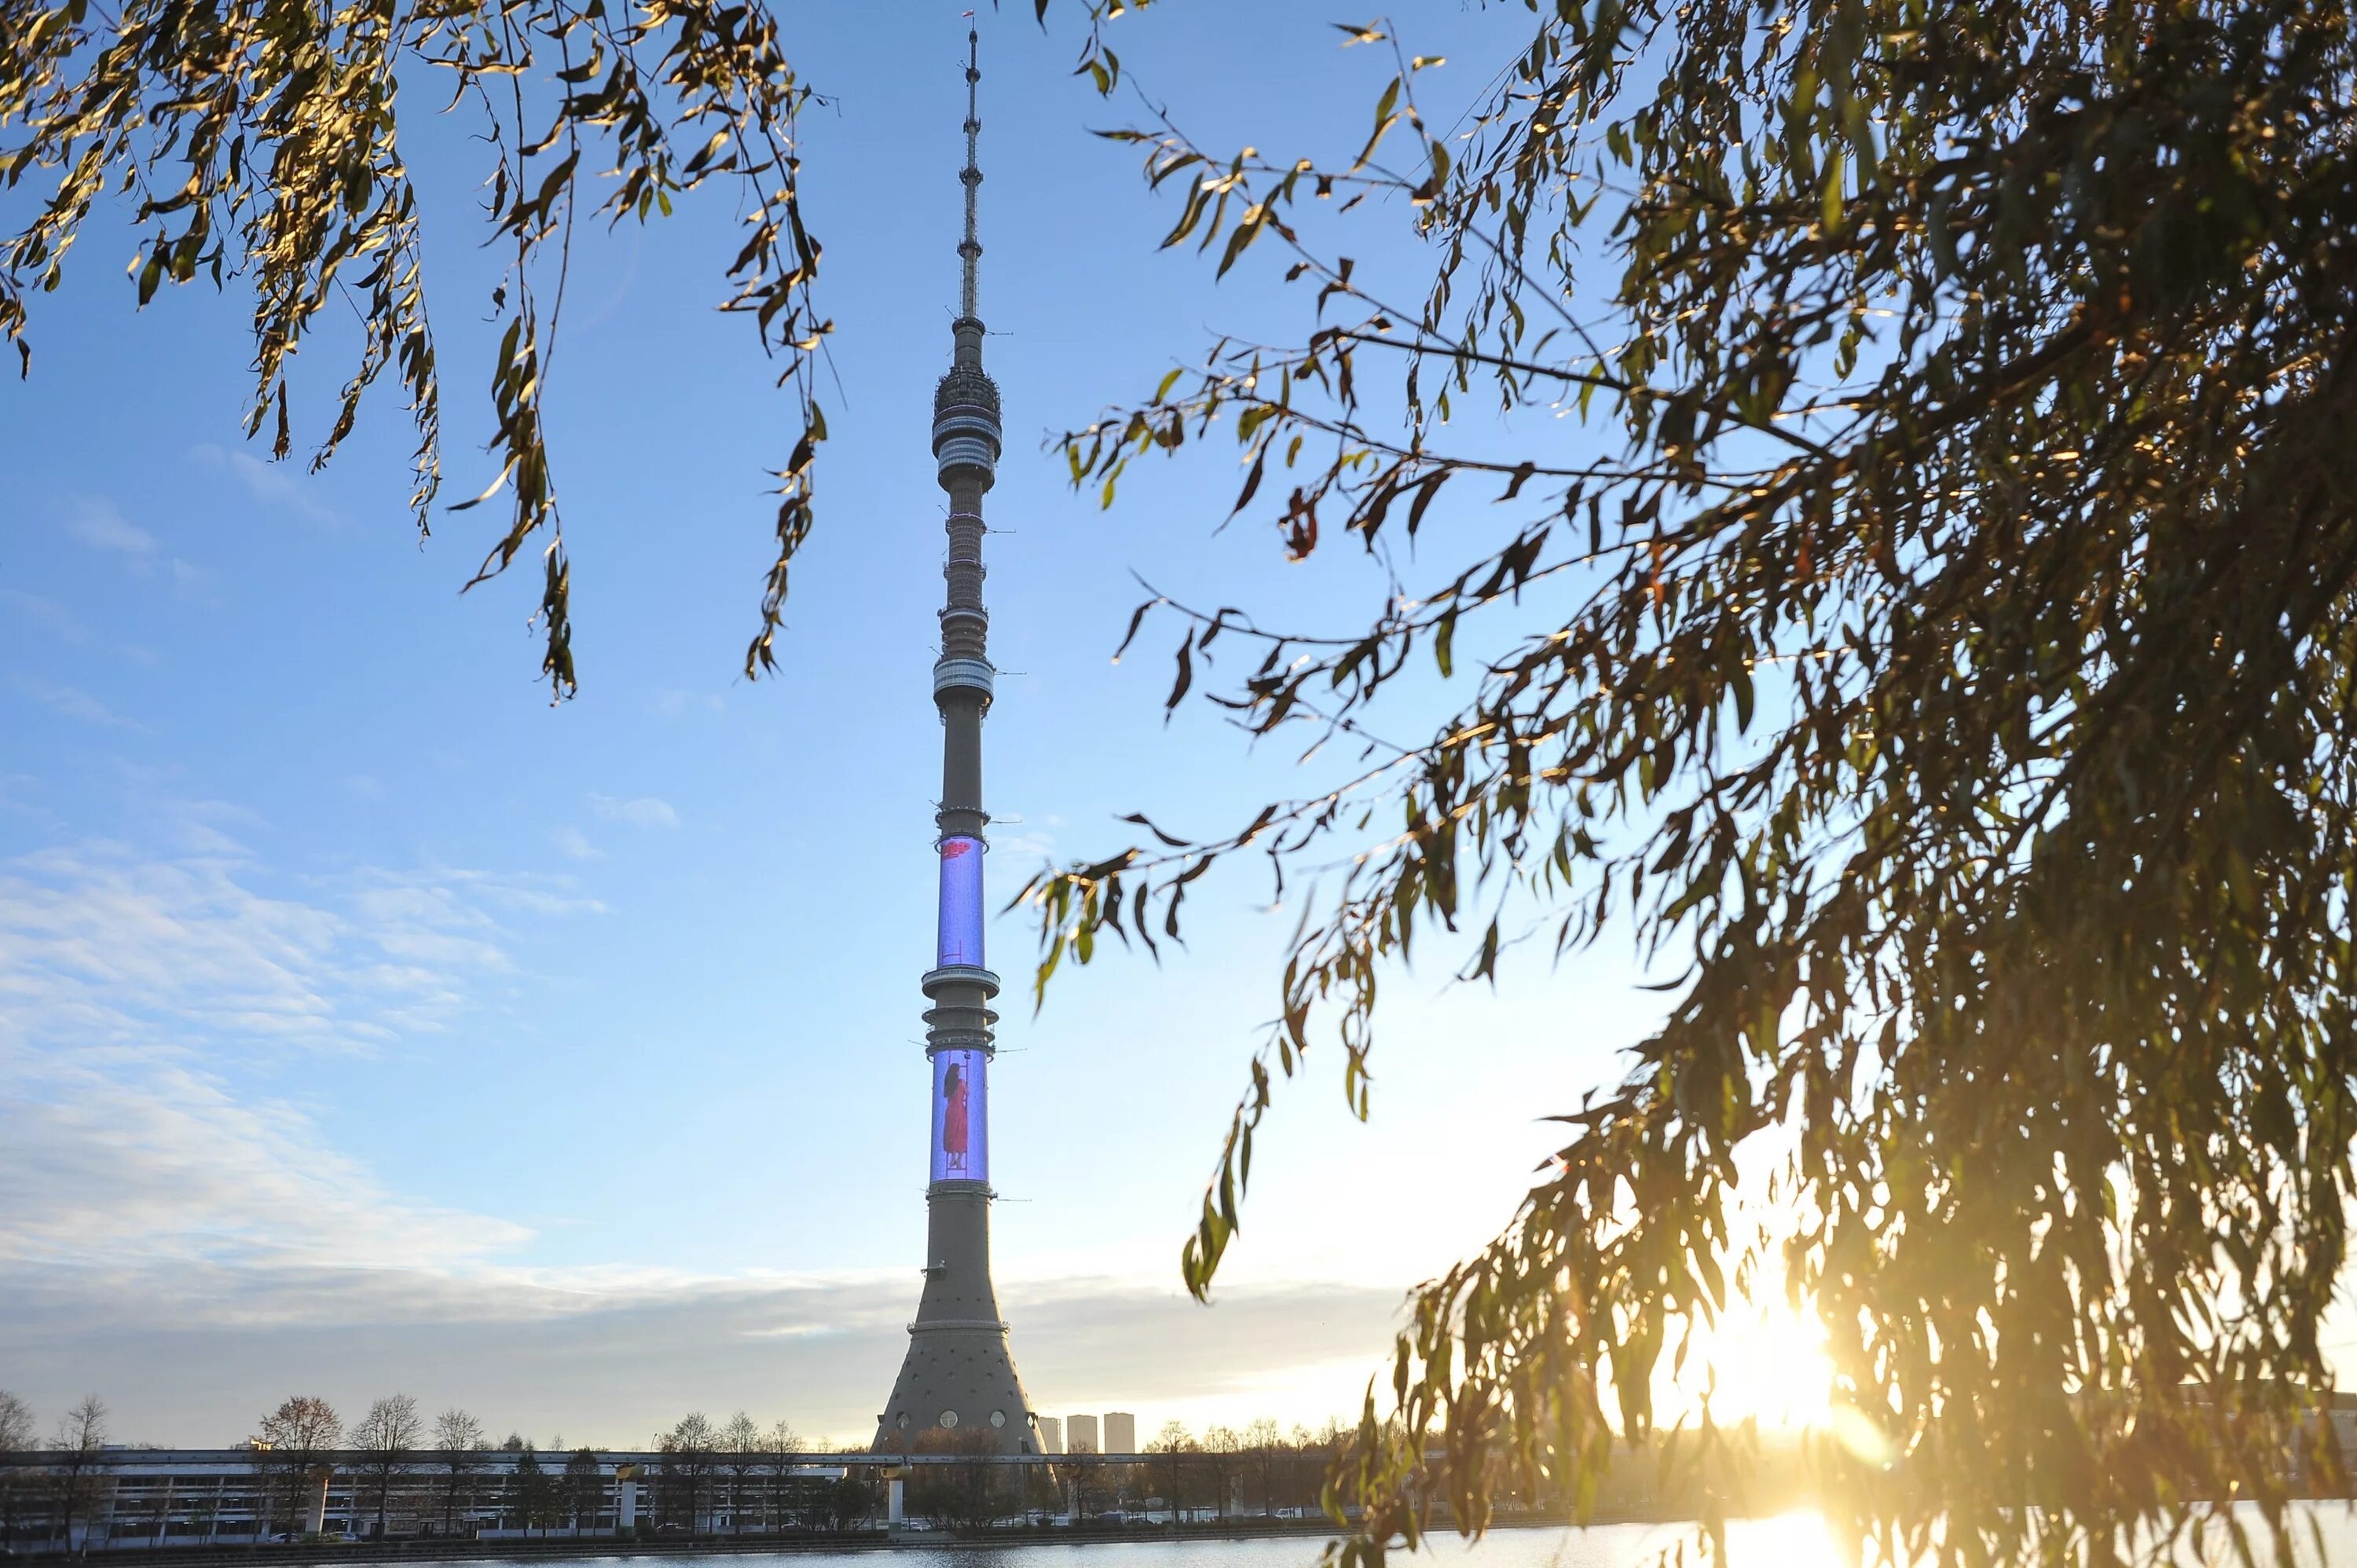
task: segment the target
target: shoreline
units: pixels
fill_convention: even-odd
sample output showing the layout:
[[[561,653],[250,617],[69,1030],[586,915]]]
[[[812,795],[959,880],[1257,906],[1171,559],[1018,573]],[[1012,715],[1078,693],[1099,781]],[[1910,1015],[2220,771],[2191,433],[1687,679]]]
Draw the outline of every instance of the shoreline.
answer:
[[[657,1541],[614,1537],[559,1537],[543,1541],[466,1539],[389,1543],[361,1541],[335,1544],[224,1544],[208,1547],[113,1546],[77,1554],[59,1552],[0,1553],[0,1560],[16,1563],[141,1563],[168,1568],[235,1563],[270,1564],[272,1568],[323,1568],[337,1563],[522,1563],[634,1557],[696,1557],[907,1550],[1229,1541],[1335,1537],[1333,1521],[1319,1520],[1253,1520],[1178,1527],[1006,1529],[969,1534],[931,1530],[891,1531],[883,1528],[845,1533]],[[1494,1519],[1489,1530],[1577,1528],[1552,1518]],[[1589,1528],[1680,1521],[1626,1517],[1590,1520]]]

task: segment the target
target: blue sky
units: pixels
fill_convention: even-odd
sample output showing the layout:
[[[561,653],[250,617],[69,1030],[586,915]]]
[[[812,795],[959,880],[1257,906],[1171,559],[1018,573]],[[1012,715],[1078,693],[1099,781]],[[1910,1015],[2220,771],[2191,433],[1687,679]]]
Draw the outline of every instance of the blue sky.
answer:
[[[788,49],[829,102],[805,125],[807,210],[826,248],[822,305],[837,322],[817,535],[798,569],[775,681],[737,679],[767,556],[766,468],[782,460],[791,414],[742,325],[710,310],[736,239],[725,197],[578,249],[548,414],[573,559],[582,696],[553,710],[535,683],[530,573],[458,594],[491,534],[486,512],[443,516],[422,548],[404,515],[406,426],[388,398],[320,477],[241,440],[244,300],[198,285],[135,313],[123,213],[92,220],[61,292],[34,302],[35,375],[0,391],[0,1380],[51,1415],[88,1388],[110,1399],[121,1437],[229,1442],[287,1391],[321,1392],[349,1410],[398,1388],[536,1435],[631,1443],[693,1407],[860,1437],[898,1363],[921,1246],[925,1077],[916,977],[927,966],[939,731],[929,704],[942,509],[925,441],[954,296],[961,6],[910,1],[791,7]],[[997,1265],[1020,1368],[1041,1411],[1134,1408],[1146,1422],[1317,1418],[1353,1404],[1404,1289],[1495,1230],[1551,1138],[1537,1116],[1573,1101],[1652,1012],[1610,952],[1489,994],[1450,991],[1438,963],[1394,985],[1370,1127],[1342,1114],[1331,1052],[1282,1106],[1221,1305],[1186,1304],[1174,1261],[1274,989],[1287,912],[1239,875],[1202,885],[1186,953],[1065,972],[1039,1018],[1008,1005],[993,1091]],[[1109,514],[1070,492],[1041,438],[1151,384],[1214,331],[1286,331],[1300,306],[1259,255],[1215,286],[1204,262],[1153,250],[1171,217],[1094,128],[1135,117],[1071,80],[1072,18],[1041,35],[1023,5],[985,20],[984,311],[1010,433],[986,543],[999,695],[985,737],[996,903],[1038,862],[1125,843],[1122,811],[1211,830],[1314,780],[1194,707],[1164,725],[1159,657],[1109,661],[1145,575],[1168,591],[1333,625],[1373,609],[1383,579],[1340,553],[1295,568],[1259,528],[1214,532],[1238,478],[1225,450],[1140,477]],[[1343,48],[1322,10],[1184,0],[1121,21],[1114,38],[1137,81],[1205,143],[1347,153],[1392,66],[1386,51]],[[422,119],[412,144],[426,209],[453,495],[481,487],[488,287],[462,126]],[[1519,7],[1402,6],[1406,45],[1451,59],[1426,91],[1468,100],[1516,46]],[[1020,983],[1030,934],[1013,918],[993,928],[994,965]],[[308,364],[314,428],[343,367]],[[1396,220],[1368,225],[1363,244],[1407,251]]]

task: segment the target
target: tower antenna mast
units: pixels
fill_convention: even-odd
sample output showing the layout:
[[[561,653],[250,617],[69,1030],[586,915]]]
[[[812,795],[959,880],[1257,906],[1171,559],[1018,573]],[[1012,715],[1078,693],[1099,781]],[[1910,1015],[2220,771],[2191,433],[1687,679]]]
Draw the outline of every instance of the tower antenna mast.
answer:
[[[978,263],[982,250],[978,236],[978,190],[983,178],[978,164],[978,140],[981,125],[978,112],[978,29],[969,28],[969,60],[966,71],[969,106],[963,126],[966,141],[966,161],[960,176],[963,186],[963,231],[959,252],[962,262],[961,316],[967,318],[978,318]]]
[[[928,1220],[924,1283],[904,1362],[877,1428],[875,1451],[908,1454],[929,1434],[963,1427],[982,1434],[1003,1454],[1039,1454],[1036,1420],[1015,1369],[991,1274],[988,1092],[1000,981],[985,964],[984,870],[990,818],[982,804],[981,736],[995,693],[995,669],[987,655],[988,612],[983,602],[983,498],[992,487],[1003,441],[999,392],[982,366],[984,327],[978,314],[979,30],[970,27],[960,298],[951,367],[936,387],[931,439],[939,483],[948,495],[946,591],[931,684],[943,736],[942,778],[936,814],[939,886],[936,962],[922,977],[930,1075]]]

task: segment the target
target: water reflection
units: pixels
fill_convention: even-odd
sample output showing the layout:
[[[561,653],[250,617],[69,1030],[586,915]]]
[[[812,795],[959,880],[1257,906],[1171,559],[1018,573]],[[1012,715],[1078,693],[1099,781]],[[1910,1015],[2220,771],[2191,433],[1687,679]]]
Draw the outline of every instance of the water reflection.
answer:
[[[1264,1540],[1166,1539],[1065,1544],[940,1542],[863,1549],[666,1556],[652,1563],[716,1568],[1309,1568],[1318,1556],[1322,1537],[1296,1536]],[[1646,1568],[1687,1536],[1686,1526],[1623,1524],[1579,1530],[1524,1529],[1499,1530],[1470,1548],[1453,1536],[1441,1538],[1426,1553],[1394,1558],[1400,1568]],[[1728,1528],[1727,1568],[1847,1568],[1856,1559],[1839,1549],[1822,1520],[1809,1512],[1734,1522]],[[2303,1568],[2357,1563],[2357,1514],[2334,1503],[2309,1509],[2298,1525],[2296,1561]],[[2212,1530],[2198,1549],[2189,1542],[2176,1555],[2183,1568],[2239,1561],[2223,1530]],[[578,1558],[534,1560],[538,1568],[652,1568],[649,1560],[586,1553]],[[2270,1558],[2255,1513],[2249,1516],[2255,1558],[2264,1564]],[[1690,1550],[1687,1563],[1700,1563]]]

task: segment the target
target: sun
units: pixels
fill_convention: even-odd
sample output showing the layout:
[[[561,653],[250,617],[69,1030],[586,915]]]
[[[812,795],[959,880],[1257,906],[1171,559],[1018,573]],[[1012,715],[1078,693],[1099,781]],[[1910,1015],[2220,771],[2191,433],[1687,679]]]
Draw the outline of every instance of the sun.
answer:
[[[1754,1420],[1763,1428],[1794,1430],[1825,1427],[1831,1420],[1835,1375],[1822,1324],[1812,1315],[1794,1310],[1781,1301],[1731,1303],[1716,1322],[1699,1330],[1684,1368],[1673,1380],[1673,1408],[1699,1413],[1706,1394],[1713,1419],[1723,1425]]]

